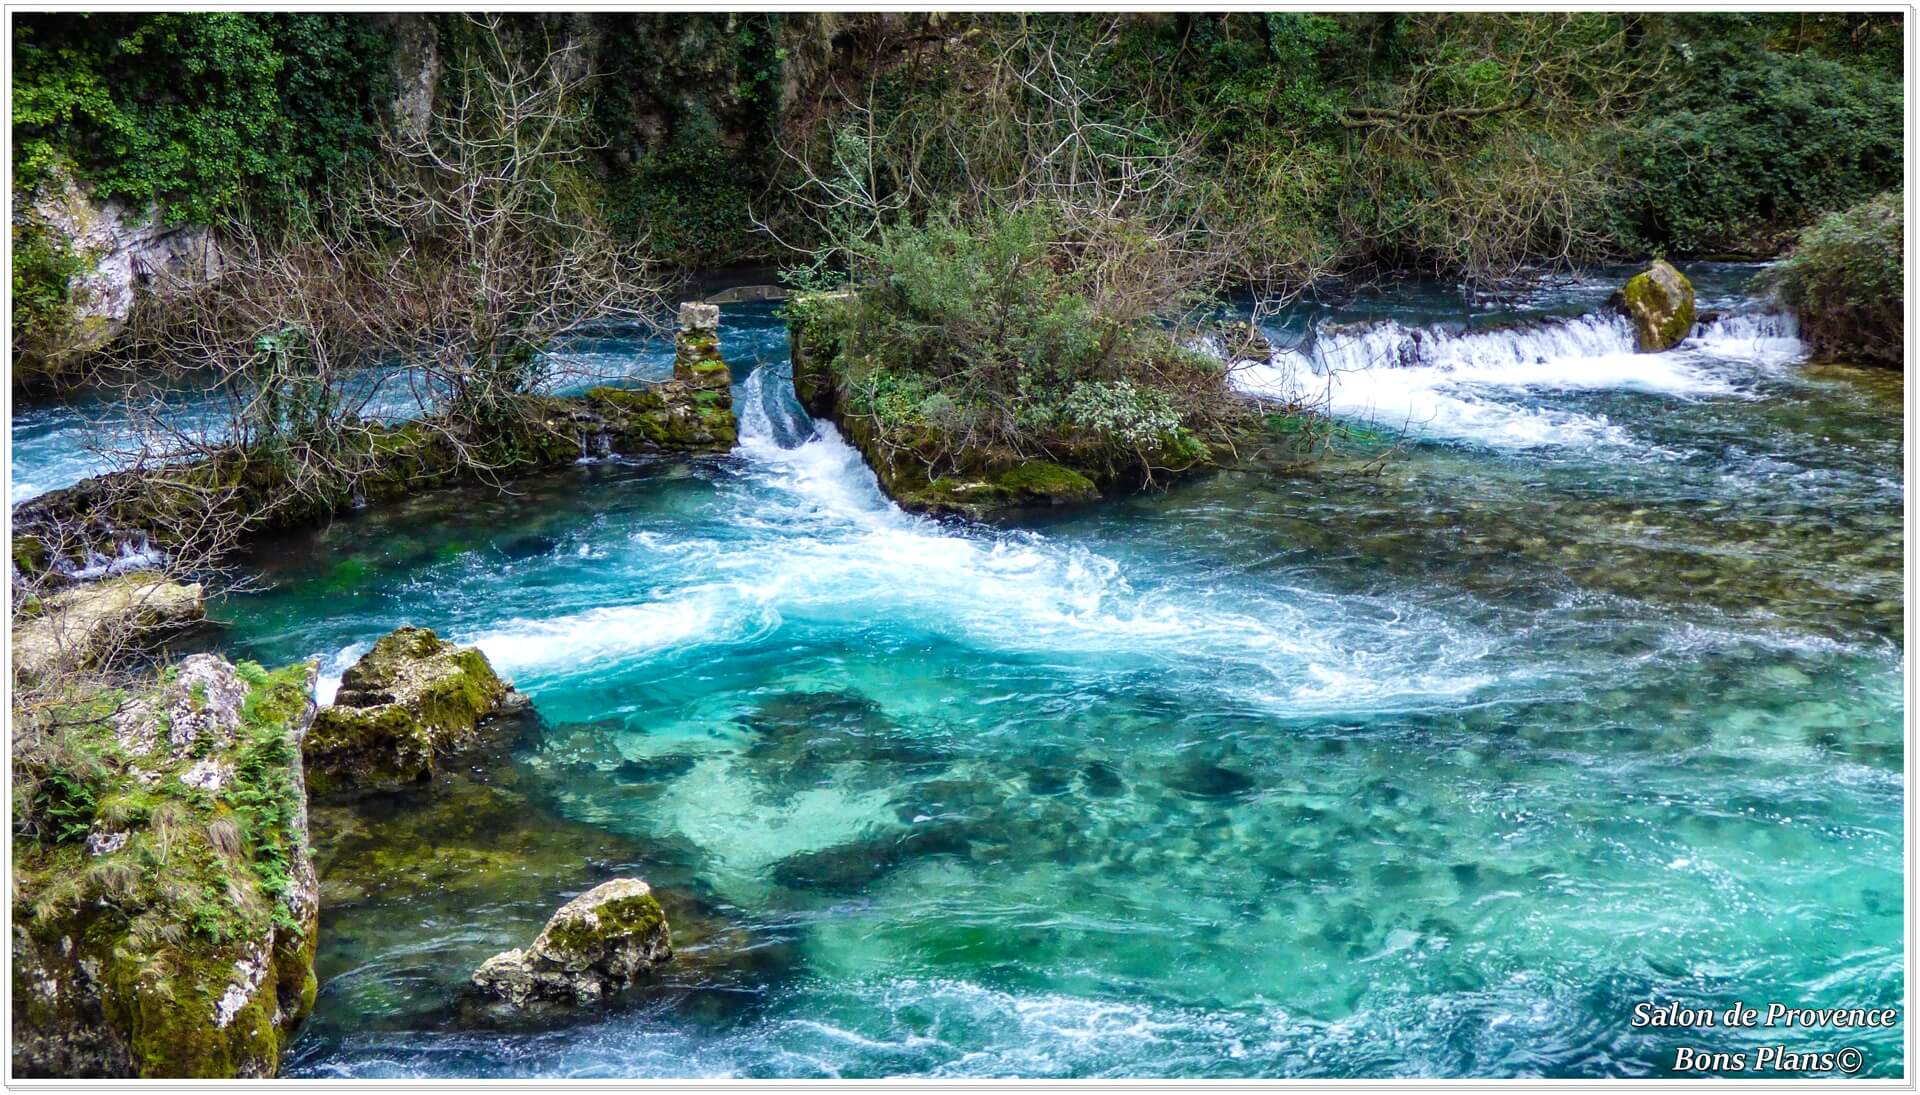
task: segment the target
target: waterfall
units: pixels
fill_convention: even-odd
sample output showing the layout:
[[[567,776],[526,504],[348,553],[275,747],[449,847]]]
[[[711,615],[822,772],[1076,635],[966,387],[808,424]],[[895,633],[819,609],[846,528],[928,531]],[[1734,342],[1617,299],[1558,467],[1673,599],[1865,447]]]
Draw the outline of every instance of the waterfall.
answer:
[[[738,389],[734,403],[741,446],[749,448],[792,449],[804,444],[815,436],[815,424],[800,405],[791,383],[790,365],[783,362],[764,364],[754,369]]]
[[[1799,324],[1791,314],[1776,312],[1754,312],[1722,315],[1698,325],[1687,343],[1691,347],[1723,357],[1748,359],[1767,364],[1780,364],[1799,360],[1807,357],[1807,348],[1800,338]]]
[[[1335,416],[1392,431],[1506,448],[1621,443],[1630,439],[1603,414],[1542,404],[1547,393],[1622,390],[1679,398],[1751,395],[1744,381],[1756,365],[1782,364],[1805,356],[1791,316],[1743,312],[1702,323],[1677,350],[1660,354],[1637,354],[1630,322],[1614,312],[1598,312],[1491,329],[1465,330],[1441,326],[1410,327],[1394,321],[1320,326],[1300,349],[1278,351],[1268,360],[1235,362],[1230,379],[1236,389],[1259,398],[1318,407]]]
[[[1611,313],[1595,313],[1569,319],[1555,319],[1495,329],[1459,332],[1436,327],[1409,328],[1391,320],[1373,324],[1330,326],[1316,332],[1306,349],[1321,375],[1378,367],[1493,368],[1541,365],[1556,361],[1634,352],[1633,332],[1626,318]]]
[[[79,568],[62,567],[73,579],[90,580],[150,568],[165,562],[167,555],[151,544],[144,534],[135,541],[122,541],[116,544],[114,556],[107,556],[89,549],[85,563]]]

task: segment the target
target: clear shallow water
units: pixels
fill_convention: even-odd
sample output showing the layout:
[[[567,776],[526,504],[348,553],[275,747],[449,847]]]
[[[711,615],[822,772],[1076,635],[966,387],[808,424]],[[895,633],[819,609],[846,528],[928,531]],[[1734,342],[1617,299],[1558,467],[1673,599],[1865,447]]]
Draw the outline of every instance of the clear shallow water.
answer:
[[[744,442],[729,458],[586,465],[498,493],[432,494],[262,547],[254,561],[274,588],[218,606],[224,649],[272,662],[320,653],[335,675],[384,630],[410,620],[480,646],[534,698],[544,720],[483,783],[382,820],[315,816],[326,865],[320,1001],[288,1064],[293,1075],[1118,1076],[1659,1075],[1681,1044],[1728,1050],[1780,1040],[1772,1033],[1631,1031],[1636,1002],[1896,1006],[1901,998],[1900,380],[1882,373],[1803,367],[1779,347],[1704,338],[1669,360],[1618,358],[1599,330],[1548,355],[1468,339],[1406,364],[1343,363],[1364,390],[1442,409],[1425,417],[1339,408],[1372,431],[1305,469],[1227,472],[1024,530],[998,532],[909,518],[884,502],[854,452],[791,405],[780,330],[763,309],[728,309],[725,350],[737,369]],[[623,1011],[562,1031],[514,1033],[459,1027],[443,1009],[474,964],[530,937],[553,907],[601,877],[633,871],[675,896],[683,955],[667,986]],[[1869,1075],[1901,1075],[1901,1030],[1794,1038],[1802,1049],[1863,1045]],[[1438,308],[1414,301],[1395,322],[1430,328]]]

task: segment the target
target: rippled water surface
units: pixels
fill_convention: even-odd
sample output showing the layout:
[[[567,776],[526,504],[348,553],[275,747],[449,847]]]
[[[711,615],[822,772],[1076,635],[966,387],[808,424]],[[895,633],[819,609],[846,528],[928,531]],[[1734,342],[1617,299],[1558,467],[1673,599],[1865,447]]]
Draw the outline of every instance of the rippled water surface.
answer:
[[[851,448],[792,404],[780,328],[764,308],[728,309],[724,348],[735,365],[744,441],[726,458],[592,463],[496,492],[434,493],[262,547],[254,560],[271,587],[218,605],[225,649],[274,663],[319,654],[334,677],[383,632],[409,620],[479,646],[535,700],[540,715],[501,768],[458,775],[434,798],[374,816],[316,813],[325,876],[320,1001],[288,1064],[296,1076],[1591,1076],[1665,1074],[1679,1045],[1732,1050],[1780,1041],[1776,1031],[1633,1031],[1636,1002],[1896,1007],[1902,998],[1901,382],[1887,373],[1806,365],[1783,321],[1736,315],[1669,356],[1633,356],[1608,321],[1465,334],[1418,299],[1377,310],[1395,326],[1322,331],[1237,375],[1253,392],[1316,383],[1351,429],[1310,467],[1242,469],[1012,531],[934,523],[891,508]],[[682,953],[667,981],[623,1008],[566,1029],[516,1032],[465,1027],[448,1006],[479,960],[530,939],[551,909],[597,880],[631,872],[668,893]],[[1903,1074],[1900,1028],[1808,1033],[1795,1048],[1865,1047],[1868,1075]],[[1578,315],[1605,292],[1575,284],[1534,305]]]

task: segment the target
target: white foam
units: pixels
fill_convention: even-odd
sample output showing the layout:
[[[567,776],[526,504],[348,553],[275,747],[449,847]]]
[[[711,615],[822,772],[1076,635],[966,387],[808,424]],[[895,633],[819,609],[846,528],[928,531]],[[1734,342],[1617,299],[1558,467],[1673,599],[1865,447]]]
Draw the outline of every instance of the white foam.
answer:
[[[142,537],[136,542],[120,542],[113,556],[106,556],[89,550],[85,565],[70,571],[70,577],[81,580],[90,580],[155,567],[165,562],[168,556]]]
[[[321,658],[321,664],[315,687],[315,698],[318,705],[324,706],[333,703],[341,684],[343,674],[371,649],[371,643],[362,641],[348,644],[330,655]]]
[[[1723,316],[1698,326],[1682,348],[1721,357],[1768,365],[1779,365],[1804,360],[1809,351],[1799,336],[1799,325],[1791,314],[1770,313],[1742,313]]]
[[[1332,416],[1414,434],[1512,449],[1630,443],[1629,435],[1604,415],[1539,406],[1529,392],[1631,390],[1678,399],[1739,396],[1742,391],[1703,357],[1741,356],[1763,341],[1771,353],[1795,357],[1799,343],[1775,321],[1739,316],[1717,321],[1679,351],[1662,354],[1635,353],[1632,329],[1624,318],[1605,312],[1585,316],[1493,330],[1463,332],[1405,327],[1393,321],[1322,330],[1306,353],[1282,352],[1267,362],[1241,362],[1230,373],[1236,389],[1257,397],[1324,408]]]
[[[606,607],[540,620],[516,618],[461,641],[478,647],[498,669],[516,670],[579,666],[694,642],[741,638],[769,630],[778,620],[736,614],[740,606],[725,586],[699,588],[672,600]]]

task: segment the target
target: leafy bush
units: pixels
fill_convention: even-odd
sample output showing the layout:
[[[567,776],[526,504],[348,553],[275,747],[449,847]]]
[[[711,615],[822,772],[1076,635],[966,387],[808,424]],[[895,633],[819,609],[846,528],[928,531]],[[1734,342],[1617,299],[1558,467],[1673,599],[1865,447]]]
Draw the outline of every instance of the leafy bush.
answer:
[[[1799,315],[1803,334],[1821,355],[1860,358],[1897,365],[1903,364],[1904,279],[1903,206],[1899,192],[1894,191],[1825,217],[1802,233],[1793,254],[1761,279],[1777,301]]]
[[[1155,280],[1151,251],[1123,225],[1093,236],[1071,232],[1059,209],[1034,206],[966,219],[939,213],[916,225],[883,228],[874,241],[854,243],[857,292],[843,356],[850,369],[850,411],[874,418],[883,435],[953,469],[975,468],[1003,457],[1059,460],[1114,476],[1128,469],[1150,479],[1156,471],[1189,467],[1208,455],[1201,438],[1219,430],[1238,414],[1217,361],[1180,347],[1170,325],[1188,302],[1183,294]]]
[[[71,279],[87,267],[85,258],[74,252],[66,241],[47,232],[38,225],[16,223],[11,228],[13,245],[11,326],[16,347],[25,347],[57,333],[69,320],[71,313]]]
[[[383,106],[390,98],[389,39],[366,16],[293,13],[216,12],[212,13],[28,13],[14,20],[14,91],[15,193],[25,193],[56,163],[69,160],[102,198],[119,198],[137,207],[160,204],[171,223],[205,222],[249,196],[260,208],[286,214],[320,181],[372,156]]]
[[[1806,53],[1778,53],[1732,37],[1702,38],[1678,43],[1687,64],[1687,79],[1636,128],[1622,148],[1621,163],[1628,184],[1621,189],[1616,231],[1626,249],[1668,250],[1674,253],[1768,253],[1796,227],[1899,182],[1903,159],[1903,91],[1899,78]]]

